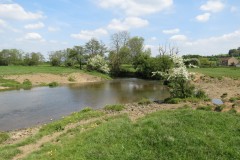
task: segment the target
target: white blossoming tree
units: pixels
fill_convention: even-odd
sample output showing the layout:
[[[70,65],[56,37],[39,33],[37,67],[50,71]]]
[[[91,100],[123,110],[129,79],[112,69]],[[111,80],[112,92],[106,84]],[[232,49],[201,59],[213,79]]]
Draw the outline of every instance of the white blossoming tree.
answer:
[[[194,86],[190,84],[191,75],[189,73],[185,65],[184,64],[183,58],[175,54],[174,54],[170,56],[174,64],[174,67],[170,69],[166,72],[158,72],[160,71],[153,72],[153,75],[159,75],[165,78],[165,80],[169,82],[170,92],[172,98],[183,98],[192,97],[194,94]]]
[[[104,73],[109,73],[110,70],[108,66],[107,62],[104,58],[104,57],[100,55],[97,55],[95,56],[91,58],[90,57],[87,63],[87,69],[90,70],[94,70]]]

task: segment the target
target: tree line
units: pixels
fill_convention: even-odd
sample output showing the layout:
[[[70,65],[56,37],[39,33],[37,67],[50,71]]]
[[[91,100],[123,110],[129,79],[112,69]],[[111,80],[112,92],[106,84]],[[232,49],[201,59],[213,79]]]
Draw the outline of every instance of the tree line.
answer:
[[[44,56],[40,53],[34,53],[36,52],[28,53],[24,53],[23,51],[15,49],[2,49],[4,50],[0,51],[0,66],[17,65],[24,65],[29,66],[38,65],[44,62]]]

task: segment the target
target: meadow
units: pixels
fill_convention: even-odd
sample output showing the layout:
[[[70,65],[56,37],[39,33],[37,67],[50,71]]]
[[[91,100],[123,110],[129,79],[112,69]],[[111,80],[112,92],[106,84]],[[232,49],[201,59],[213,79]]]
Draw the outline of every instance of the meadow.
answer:
[[[236,78],[236,79],[240,78],[240,68],[232,67],[219,68],[221,67],[217,68],[191,68],[187,69],[191,72],[194,72],[204,74],[204,75],[216,78],[220,78],[224,76],[225,77]]]

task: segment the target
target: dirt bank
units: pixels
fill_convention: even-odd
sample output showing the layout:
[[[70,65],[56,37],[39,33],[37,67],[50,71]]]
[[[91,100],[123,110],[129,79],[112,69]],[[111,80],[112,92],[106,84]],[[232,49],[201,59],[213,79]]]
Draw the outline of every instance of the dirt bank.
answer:
[[[101,81],[102,79],[102,78],[95,76],[90,75],[82,73],[60,74],[62,75],[52,74],[47,74],[40,73],[36,74],[32,74],[18,75],[4,76],[5,79],[11,79],[21,83],[25,80],[27,79],[31,81],[34,86],[40,85],[43,84],[48,84],[52,82],[56,82],[60,84],[79,83],[90,82],[94,82]]]
[[[216,78],[212,78],[199,74],[197,74],[195,79],[194,82],[195,86],[204,90],[210,98],[221,98],[221,97],[224,93],[227,97],[225,98],[228,98],[235,97],[240,95],[240,80],[235,80],[230,78],[224,77],[220,79]]]

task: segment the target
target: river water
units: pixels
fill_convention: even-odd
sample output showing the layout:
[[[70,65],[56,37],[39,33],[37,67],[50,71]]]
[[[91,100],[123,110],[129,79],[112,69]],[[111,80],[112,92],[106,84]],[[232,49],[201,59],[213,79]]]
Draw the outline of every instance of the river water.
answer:
[[[157,81],[149,81],[132,78],[128,78],[126,79],[118,79],[107,81],[90,83],[80,84],[74,84],[57,87],[56,88],[42,87],[33,88],[30,90],[19,90],[0,92],[0,131],[5,131],[19,129],[33,126],[39,124],[47,123],[52,119],[58,119],[75,111],[78,111],[86,107],[97,109],[101,108],[108,104],[125,103],[136,102],[143,98],[148,98],[152,100],[160,100],[168,97],[169,95],[168,90]]]

